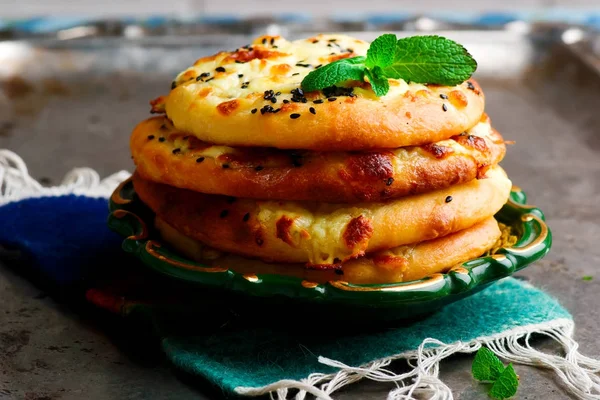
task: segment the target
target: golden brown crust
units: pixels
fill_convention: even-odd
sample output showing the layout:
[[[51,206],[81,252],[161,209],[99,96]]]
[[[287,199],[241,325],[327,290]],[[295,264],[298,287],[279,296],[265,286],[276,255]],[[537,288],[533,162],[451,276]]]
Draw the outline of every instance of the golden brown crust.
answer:
[[[498,224],[494,218],[489,218],[471,227],[446,236],[414,245],[404,246],[381,252],[369,254],[343,263],[339,268],[318,270],[303,268],[303,264],[272,264],[219,252],[206,246],[199,242],[183,235],[157,217],[156,225],[164,242],[191,259],[213,266],[225,267],[240,273],[249,274],[272,274],[296,276],[307,281],[321,283],[333,280],[341,280],[357,284],[393,283],[414,280],[439,272],[443,272],[452,267],[484,254],[492,247],[500,236]]]
[[[512,185],[500,167],[495,167],[489,170],[486,179],[476,180],[446,189],[402,198],[384,203],[363,203],[344,205],[315,202],[267,201],[240,199],[223,196],[209,195],[159,184],[142,179],[138,173],[134,174],[133,181],[137,194],[157,215],[182,233],[217,249],[242,255],[271,261],[307,263],[315,267],[338,263],[367,253],[437,238],[469,227],[495,214],[507,200]],[[281,224],[281,219],[285,215],[292,223]]]
[[[326,202],[348,203],[368,201],[380,201],[439,189],[467,182],[484,174],[489,166],[497,164],[505,155],[505,147],[501,136],[492,129],[487,118],[463,134],[435,144],[390,150],[367,152],[331,152],[293,151],[259,148],[234,148],[207,144],[176,130],[165,117],[155,117],[138,124],[131,137],[131,149],[138,172],[143,178],[177,187],[206,193],[248,198],[299,200],[318,200]]]
[[[232,146],[250,146],[327,151],[382,149],[424,144],[443,140],[469,129],[479,121],[484,109],[484,97],[481,89],[474,80],[452,87],[408,83],[402,80],[389,79],[390,91],[383,97],[376,97],[367,82],[351,82],[341,91],[298,92],[302,79],[315,68],[340,58],[366,54],[368,44],[344,35],[320,35],[316,37],[292,42],[276,37],[271,45],[270,37],[263,45],[261,37],[248,49],[242,48],[232,52],[224,52],[198,60],[193,66],[179,74],[169,95],[158,104],[153,104],[153,109],[163,108],[178,130],[186,132],[204,141]]]

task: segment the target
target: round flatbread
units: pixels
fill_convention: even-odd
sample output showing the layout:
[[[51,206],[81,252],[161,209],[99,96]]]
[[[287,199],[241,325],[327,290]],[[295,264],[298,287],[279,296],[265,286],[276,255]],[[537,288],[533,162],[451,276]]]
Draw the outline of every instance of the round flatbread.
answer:
[[[339,59],[367,54],[368,43],[343,35],[320,35],[306,39],[290,42],[278,36],[264,36],[257,39],[250,45],[231,52],[224,52],[197,60],[193,66],[180,73],[173,83],[170,93],[151,102],[154,112],[165,111],[177,129],[203,141],[231,146],[251,146],[324,151],[358,150],[392,148],[436,142],[461,133],[472,127],[479,121],[484,110],[484,97],[480,87],[472,80],[453,87],[408,83],[400,79],[389,79],[390,91],[384,96],[376,97],[368,82],[347,81],[343,86],[305,93],[300,88],[301,82],[306,75],[318,67]]]
[[[485,174],[489,167],[500,162],[505,153],[505,145],[499,133],[492,129],[488,118],[484,115],[481,122],[463,134],[432,144],[395,149],[365,152],[333,152],[291,151],[268,148],[231,147],[206,143],[179,131],[164,117],[151,118],[139,124],[133,132],[130,143],[133,157],[138,172],[144,179],[205,193],[247,198],[278,200],[317,200],[325,202],[348,203],[387,200],[411,194],[422,193],[467,182]]]
[[[219,250],[270,261],[306,263],[315,268],[339,263],[366,253],[437,238],[465,229],[494,215],[507,200],[512,184],[500,167],[494,167],[488,171],[485,178],[433,192],[400,198],[389,202],[361,203],[349,205],[315,202],[263,201],[204,194],[155,183],[141,178],[136,172],[132,178],[137,195],[161,218],[180,232]]]
[[[340,280],[357,284],[376,284],[402,282],[419,279],[434,273],[443,272],[454,266],[482,255],[495,245],[501,234],[498,224],[494,218],[489,218],[473,226],[446,236],[412,245],[403,246],[380,252],[372,253],[346,262],[335,268],[317,270],[305,268],[302,264],[269,263],[220,252],[182,234],[161,219],[156,217],[155,225],[161,236],[163,242],[189,258],[213,267],[224,267],[243,274],[270,274],[294,276],[312,282],[321,283],[334,280]]]

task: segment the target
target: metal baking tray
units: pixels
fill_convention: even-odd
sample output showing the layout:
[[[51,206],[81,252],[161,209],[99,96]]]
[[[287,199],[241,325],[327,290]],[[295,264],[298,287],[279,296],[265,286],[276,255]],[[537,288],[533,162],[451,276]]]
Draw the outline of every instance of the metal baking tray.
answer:
[[[600,104],[599,40],[591,34],[578,28],[547,25],[513,25],[511,29],[478,31],[466,29],[434,32],[460,41],[480,63],[476,76],[486,94],[486,109],[494,127],[515,144],[510,146],[503,164],[513,182],[529,194],[529,201],[544,210],[555,239],[553,250],[545,259],[519,274],[555,295],[573,313],[579,332],[583,332],[580,342],[588,354],[600,354],[600,342],[596,339],[597,319],[589,316],[600,308],[600,297],[577,277],[598,274],[600,255]],[[252,38],[243,34],[206,34],[199,36],[156,36],[131,39],[120,37],[95,37],[67,40],[44,38],[0,42],[0,147],[17,152],[28,165],[31,175],[45,184],[58,184],[62,176],[72,167],[90,166],[104,176],[121,169],[133,170],[128,147],[129,134],[136,123],[149,116],[149,100],[166,93],[175,74],[201,56],[247,44]],[[562,392],[552,393],[544,388],[555,388],[545,373],[527,369],[528,379],[522,381],[522,393],[543,393],[548,400],[565,398]],[[456,359],[452,371],[442,372],[442,378],[457,385],[457,397],[473,385],[459,373],[468,370],[470,359]],[[60,372],[89,388],[95,380],[75,363]],[[77,334],[65,329],[59,332],[49,331],[45,340],[60,342],[74,340]],[[104,341],[98,341],[91,351],[103,354],[114,354],[116,350]],[[35,331],[44,320],[40,318],[20,320],[22,328]],[[123,367],[119,372],[120,379],[137,376],[135,382],[142,382],[136,369]],[[14,291],[2,291],[0,303],[20,301]],[[20,357],[44,358],[30,346],[22,349]],[[361,398],[365,384],[339,398]],[[386,395],[388,387],[369,386],[369,395]],[[356,36],[371,40],[381,32],[355,32]],[[66,350],[60,357],[78,359],[82,355]],[[7,379],[17,378],[17,372],[8,371]],[[297,32],[290,36],[301,37],[311,34]],[[397,35],[407,36],[415,33],[403,31]],[[0,325],[8,317],[0,314]]]

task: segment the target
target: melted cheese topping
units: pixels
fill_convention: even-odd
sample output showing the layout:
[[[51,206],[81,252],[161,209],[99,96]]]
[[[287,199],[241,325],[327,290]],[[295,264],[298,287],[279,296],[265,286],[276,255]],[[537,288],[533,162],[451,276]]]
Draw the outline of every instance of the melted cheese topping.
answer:
[[[369,46],[367,42],[343,35],[322,35],[290,42],[278,36],[264,36],[257,38],[249,48],[242,48],[234,52],[224,52],[197,60],[193,66],[180,73],[174,81],[174,85],[179,86],[183,85],[196,96],[205,98],[207,102],[217,105],[225,101],[238,98],[251,98],[258,94],[263,97],[265,91],[270,90],[281,93],[277,100],[292,99],[291,90],[299,88],[303,78],[316,68],[339,59],[365,55]],[[383,101],[387,98],[400,96],[410,89],[414,91],[428,88],[424,85],[408,83],[400,79],[389,79],[390,89],[387,94],[379,99]],[[354,87],[354,95],[378,99],[370,89]],[[254,56],[257,58],[244,61]]]

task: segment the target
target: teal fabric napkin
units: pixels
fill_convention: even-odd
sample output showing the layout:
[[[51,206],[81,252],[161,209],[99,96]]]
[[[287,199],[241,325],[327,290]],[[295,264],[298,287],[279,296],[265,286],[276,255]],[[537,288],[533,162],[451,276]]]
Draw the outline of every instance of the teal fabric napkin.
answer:
[[[389,399],[404,399],[419,395],[451,397],[451,390],[437,377],[440,360],[453,354],[475,352],[484,344],[506,360],[554,369],[567,388],[580,397],[600,389],[600,383],[594,373],[600,370],[600,362],[579,355],[576,343],[572,340],[573,326],[572,317],[554,298],[525,282],[507,277],[476,294],[446,307],[424,319],[383,325],[357,321],[352,326],[315,319],[296,320],[283,309],[278,315],[248,304],[241,310],[231,310],[232,305],[208,294],[200,304],[186,303],[186,312],[179,297],[176,301],[137,300],[120,292],[112,293],[113,301],[108,301],[107,291],[95,289],[87,294],[90,300],[104,307],[111,303],[114,310],[139,321],[151,321],[165,354],[174,365],[190,374],[201,377],[216,387],[227,397],[243,395],[253,396],[269,393],[278,398],[303,397],[307,392],[326,400],[341,387],[363,378],[399,383]],[[529,340],[531,334],[546,335],[562,344],[566,355],[545,354],[530,347]],[[408,359],[415,368],[398,375],[385,368],[395,359]]]

